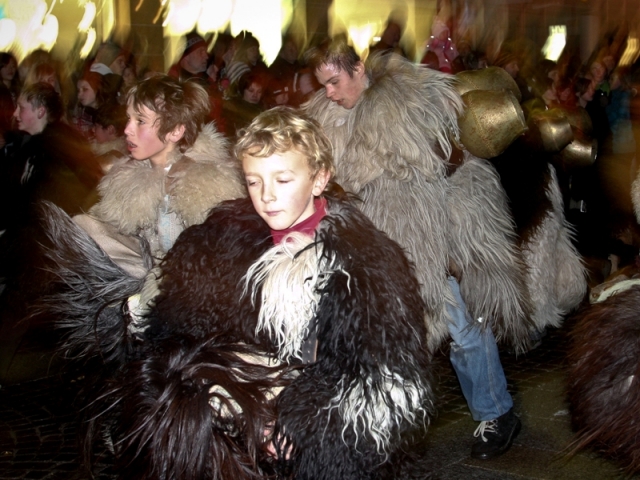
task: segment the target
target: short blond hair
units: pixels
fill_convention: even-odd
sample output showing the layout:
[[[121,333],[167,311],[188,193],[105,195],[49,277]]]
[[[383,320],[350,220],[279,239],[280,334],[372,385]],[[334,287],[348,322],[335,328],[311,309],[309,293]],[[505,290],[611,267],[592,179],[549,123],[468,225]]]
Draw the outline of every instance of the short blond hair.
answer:
[[[333,176],[335,169],[333,160],[331,143],[320,125],[313,119],[289,107],[275,107],[258,115],[248,127],[239,132],[235,148],[235,155],[240,161],[246,156],[265,158],[277,153],[284,153],[294,149],[306,157],[313,177],[321,170],[327,171]]]

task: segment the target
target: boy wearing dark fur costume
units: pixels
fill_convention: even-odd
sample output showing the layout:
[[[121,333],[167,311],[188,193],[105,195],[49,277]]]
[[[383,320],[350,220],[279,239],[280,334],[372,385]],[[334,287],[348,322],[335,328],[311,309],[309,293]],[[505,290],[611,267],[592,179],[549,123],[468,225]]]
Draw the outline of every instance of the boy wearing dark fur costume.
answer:
[[[337,41],[309,52],[307,59],[324,88],[305,106],[306,112],[321,123],[332,142],[339,183],[363,199],[362,209],[378,227],[405,248],[417,268],[417,273],[428,309],[425,317],[431,350],[437,349],[450,334],[453,340],[450,356],[474,419],[481,422],[475,435],[480,437],[472,449],[472,456],[481,459],[492,458],[508,450],[520,428],[520,422],[513,412],[513,401],[507,390],[494,336],[511,340],[519,348],[524,348],[527,339],[529,303],[524,282],[524,269],[514,242],[515,233],[506,198],[494,169],[488,162],[452,148],[450,137],[458,137],[457,116],[463,107],[462,100],[454,88],[455,77],[419,67],[396,55],[371,56],[366,66],[344,41]]]
[[[333,171],[330,143],[316,122],[279,107],[259,115],[239,139],[235,152],[242,162],[250,198],[225,202],[212,210],[205,222],[185,229],[162,262],[162,281],[140,342],[102,397],[111,403],[118,460],[126,478],[183,479],[259,478],[275,471],[282,477],[302,479],[359,479],[424,478],[424,473],[408,453],[414,434],[424,434],[432,397],[423,303],[412,267],[401,249],[348,202],[344,194],[324,191]],[[81,231],[69,229],[58,240],[62,246],[78,241]],[[84,265],[95,262],[87,241]]]

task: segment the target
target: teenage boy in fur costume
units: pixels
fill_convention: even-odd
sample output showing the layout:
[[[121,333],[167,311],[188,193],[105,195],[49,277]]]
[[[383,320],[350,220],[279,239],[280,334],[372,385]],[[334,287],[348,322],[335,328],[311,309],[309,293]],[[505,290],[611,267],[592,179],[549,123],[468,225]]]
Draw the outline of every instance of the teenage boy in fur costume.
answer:
[[[529,304],[524,285],[524,270],[514,243],[514,230],[505,195],[494,169],[488,162],[452,148],[450,138],[458,135],[457,117],[464,104],[454,88],[455,77],[419,67],[395,55],[372,56],[365,67],[352,48],[343,41],[337,40],[309,52],[307,60],[324,88],[305,107],[307,112],[321,123],[332,142],[337,171],[336,178],[346,190],[356,193],[363,200],[362,209],[378,227],[405,248],[415,264],[428,310],[425,320],[429,331],[429,347],[433,351],[450,335],[453,341],[450,356],[474,419],[481,422],[474,435],[479,438],[472,448],[472,457],[480,459],[492,458],[508,450],[520,427],[499,358],[495,337],[509,339],[522,349],[527,341]]]
[[[407,453],[413,434],[424,435],[432,398],[423,302],[413,268],[400,247],[381,232],[341,193],[324,191],[334,170],[330,143],[316,122],[285,108],[275,108],[258,116],[239,139],[235,153],[241,161],[250,198],[225,202],[213,209],[204,223],[186,229],[163,260],[160,291],[129,362],[120,369],[101,399],[112,413],[117,458],[125,478],[238,479],[259,478],[273,471],[275,454],[280,477],[317,480],[355,479],[423,478],[426,473]],[[60,232],[50,231],[61,246],[82,244],[85,258],[77,263],[107,266],[95,244],[69,221]]]
[[[212,124],[205,124],[210,108],[209,98],[205,89],[195,82],[180,82],[168,76],[161,75],[151,77],[131,88],[127,94],[127,124],[124,131],[131,160],[110,170],[97,187],[101,198],[86,215],[76,219],[82,226],[87,228],[105,248],[109,243],[99,241],[106,227],[118,234],[142,237],[149,245],[156,262],[164,256],[184,228],[202,222],[210,209],[221,201],[244,196],[238,169],[228,154],[228,145]]]
[[[124,131],[131,158],[125,163],[112,167],[98,185],[100,200],[87,214],[75,216],[73,220],[86,231],[118,268],[110,272],[94,268],[90,263],[76,262],[79,250],[71,242],[67,247],[51,253],[58,263],[70,262],[78,268],[76,276],[67,276],[65,281],[74,283],[68,295],[55,305],[49,303],[62,318],[58,325],[68,330],[65,348],[71,353],[81,357],[96,354],[96,347],[103,359],[119,363],[128,350],[127,337],[121,328],[120,297],[132,296],[126,307],[141,314],[155,294],[159,263],[181,232],[187,227],[203,222],[210,209],[223,201],[246,196],[240,169],[231,158],[227,142],[216,130],[214,124],[205,124],[210,106],[207,91],[195,81],[181,82],[168,76],[158,75],[142,81],[127,92],[127,123]],[[84,306],[81,314],[72,315],[78,305]],[[124,269],[130,276],[121,276],[118,269]],[[123,337],[113,337],[113,332],[122,332]],[[96,337],[101,340],[100,346],[92,342]]]

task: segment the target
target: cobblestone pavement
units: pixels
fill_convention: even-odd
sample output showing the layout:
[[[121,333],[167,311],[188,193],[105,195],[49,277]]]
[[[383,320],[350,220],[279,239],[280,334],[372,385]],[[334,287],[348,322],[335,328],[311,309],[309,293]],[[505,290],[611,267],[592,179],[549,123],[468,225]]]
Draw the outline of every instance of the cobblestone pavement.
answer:
[[[551,331],[538,349],[518,357],[502,352],[503,364],[523,427],[511,450],[503,456],[487,462],[472,460],[469,455],[476,424],[471,419],[446,353],[441,351],[436,357],[436,374],[438,381],[438,416],[433,420],[424,453],[433,467],[433,479],[609,479],[619,477],[614,465],[587,452],[568,459],[562,452],[571,437],[567,408],[562,391],[565,353],[567,340],[565,329]],[[52,373],[43,378],[0,387],[0,479],[41,479],[70,480],[91,478],[79,468],[78,455],[75,397],[82,382],[82,372]],[[97,467],[94,478],[101,480],[115,479],[107,454]]]

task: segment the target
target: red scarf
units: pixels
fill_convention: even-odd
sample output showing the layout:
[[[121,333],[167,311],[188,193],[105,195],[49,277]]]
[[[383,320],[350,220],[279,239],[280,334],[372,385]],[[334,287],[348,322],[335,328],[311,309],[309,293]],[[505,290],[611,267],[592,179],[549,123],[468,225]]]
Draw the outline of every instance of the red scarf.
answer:
[[[271,234],[275,245],[278,245],[287,234],[294,232],[299,232],[313,237],[316,229],[321,220],[326,214],[326,199],[323,197],[314,198],[314,205],[315,211],[311,216],[299,223],[283,230],[271,230]]]

